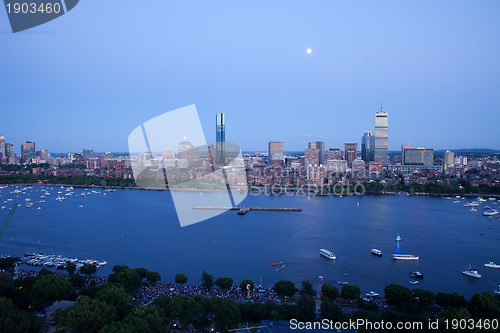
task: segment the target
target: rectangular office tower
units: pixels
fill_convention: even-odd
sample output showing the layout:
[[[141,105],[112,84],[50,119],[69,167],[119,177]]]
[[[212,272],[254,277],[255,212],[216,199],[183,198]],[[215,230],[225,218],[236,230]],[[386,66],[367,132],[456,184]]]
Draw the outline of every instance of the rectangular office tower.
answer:
[[[382,164],[385,168],[388,164],[388,114],[382,110],[376,113],[375,122],[375,162],[382,162]]]
[[[374,161],[375,149],[375,137],[371,131],[367,130],[366,130],[361,140],[361,152],[362,160],[368,163],[372,161]]]
[[[357,157],[357,143],[345,143],[344,146],[344,157],[349,167],[352,167],[352,163]]]
[[[35,143],[33,142],[28,141],[24,141],[22,145],[21,146],[21,153],[22,163],[31,161],[31,159],[35,158]]]
[[[220,165],[224,165],[225,163],[225,117],[224,113],[218,113],[216,116],[216,164]]]
[[[284,146],[283,142],[276,141],[272,141],[268,143],[268,155],[270,163],[274,165],[280,165],[284,160]]]

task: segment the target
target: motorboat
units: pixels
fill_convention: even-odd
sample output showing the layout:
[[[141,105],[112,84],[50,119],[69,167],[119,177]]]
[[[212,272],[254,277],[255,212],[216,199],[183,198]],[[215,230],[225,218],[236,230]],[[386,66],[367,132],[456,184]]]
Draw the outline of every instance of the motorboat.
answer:
[[[371,250],[371,253],[378,256],[382,256],[382,251],[378,249],[374,248]]]
[[[325,257],[329,259],[336,259],[336,255],[332,252],[328,250],[324,249],[320,249],[320,254]]]
[[[493,268],[500,269],[500,264],[496,264],[492,261],[488,261],[488,262],[484,264],[484,267],[491,268]]]
[[[478,271],[474,268],[472,268],[469,264],[468,268],[467,266],[463,272],[462,270],[462,274],[472,277],[477,278],[481,278],[482,276],[482,275],[478,273]]]

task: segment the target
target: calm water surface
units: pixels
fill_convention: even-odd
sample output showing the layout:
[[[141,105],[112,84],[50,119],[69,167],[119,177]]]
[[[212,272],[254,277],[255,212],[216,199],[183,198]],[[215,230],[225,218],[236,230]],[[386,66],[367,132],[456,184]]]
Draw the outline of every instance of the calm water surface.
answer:
[[[393,283],[435,291],[458,292],[468,297],[477,292],[495,289],[500,283],[500,269],[487,269],[482,266],[488,259],[500,263],[500,219],[483,217],[481,213],[485,204],[498,209],[497,201],[490,201],[478,207],[478,212],[471,212],[464,206],[466,199],[458,203],[440,198],[395,196],[325,197],[249,195],[241,205],[251,207],[301,207],[303,212],[262,212],[252,211],[241,217],[231,210],[204,222],[180,228],[169,192],[128,190],[106,193],[100,189],[85,190],[74,188],[72,196],[61,202],[54,200],[58,195],[65,196],[65,188],[35,186],[24,194],[11,194],[15,187],[0,190],[0,205],[10,207],[14,201],[24,204],[17,209],[0,243],[0,254],[22,256],[27,252],[42,252],[46,254],[60,254],[66,257],[91,258],[108,261],[108,265],[98,271],[98,275],[108,275],[114,265],[127,265],[131,267],[143,267],[160,272],[164,281],[172,282],[176,273],[184,273],[189,277],[188,284],[200,284],[201,271],[205,270],[216,277],[229,276],[239,283],[243,279],[249,278],[266,286],[271,286],[280,279],[292,280],[297,284],[307,279],[319,288],[321,274],[325,282],[334,284],[341,280],[360,286],[363,292],[372,290],[381,292],[386,284]],[[420,255],[420,260],[415,262],[392,261],[392,253]],[[464,267],[471,264],[483,275],[482,279],[474,279],[461,274]],[[217,194],[182,193],[193,201],[193,207],[201,203],[204,196],[213,196]],[[425,277],[415,286],[410,285],[409,271],[421,271]],[[337,259],[332,261],[318,255],[321,247],[335,252]],[[29,208],[24,207],[25,198],[47,201]],[[285,262],[285,269],[278,271],[268,263]],[[383,257],[376,257],[369,251],[376,247],[384,252]],[[4,221],[10,209],[2,209],[0,213],[0,221]],[[46,189],[52,194],[44,199],[39,199]],[[394,241],[398,232],[403,238],[399,245]],[[82,192],[91,193],[81,197]]]

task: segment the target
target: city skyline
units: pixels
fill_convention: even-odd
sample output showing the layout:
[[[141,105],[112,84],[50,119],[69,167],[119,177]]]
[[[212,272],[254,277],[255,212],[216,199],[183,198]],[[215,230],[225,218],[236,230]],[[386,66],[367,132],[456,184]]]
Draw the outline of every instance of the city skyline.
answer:
[[[411,142],[436,149],[484,148],[499,149],[495,125],[498,121],[500,76],[500,47],[496,33],[500,28],[496,13],[500,12],[500,2],[471,3],[467,1],[414,2],[366,1],[357,4],[320,1],[314,4],[283,1],[228,4],[220,1],[196,4],[154,2],[143,12],[132,5],[110,1],[102,4],[99,13],[89,4],[81,4],[67,15],[26,32],[0,34],[4,46],[0,103],[3,124],[0,130],[18,149],[21,141],[30,140],[52,151],[77,151],[86,146],[99,151],[126,151],[128,134],[139,124],[169,110],[196,103],[204,133],[213,133],[213,113],[224,113],[228,116],[226,140],[237,144],[245,150],[264,150],[268,141],[277,140],[286,142],[286,150],[301,151],[305,143],[321,140],[332,146],[339,146],[346,142],[357,142],[365,130],[374,130],[372,116],[382,102],[391,116],[389,150],[396,151],[402,143]],[[7,19],[0,21],[1,31],[10,31]],[[117,15],[107,15],[119,5],[121,9]]]

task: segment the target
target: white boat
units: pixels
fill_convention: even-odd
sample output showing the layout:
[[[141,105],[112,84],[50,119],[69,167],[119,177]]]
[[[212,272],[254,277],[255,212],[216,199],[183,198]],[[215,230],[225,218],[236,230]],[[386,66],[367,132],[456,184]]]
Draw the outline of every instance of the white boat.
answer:
[[[423,274],[421,272],[417,271],[413,272],[411,272],[408,274],[412,277],[418,278],[422,278],[423,280]]]
[[[82,208],[83,208],[83,205],[80,205],[77,207]]]
[[[336,255],[332,252],[328,250],[324,249],[320,249],[320,254],[325,257],[329,259],[336,259]]]
[[[494,293],[498,295],[500,295],[500,284],[498,288],[499,289],[494,290]]]
[[[378,249],[375,248],[371,250],[371,253],[378,256],[382,256],[382,251]]]
[[[1,209],[6,209],[6,207],[4,206],[2,206]]]
[[[484,264],[484,267],[493,268],[500,269],[500,264],[496,264],[492,261],[488,261],[488,262]]]
[[[490,209],[492,210],[485,211],[481,214],[484,216],[493,216],[499,214],[499,211],[498,211],[494,209]]]
[[[468,202],[463,206],[468,207],[475,207],[479,206],[479,202]]]
[[[396,260],[419,260],[419,256],[418,256],[411,254],[393,254],[393,259]]]
[[[478,200],[480,202],[486,202],[487,200],[481,197],[478,197],[477,201]]]
[[[414,280],[415,281],[410,281],[410,284],[414,285],[420,283],[418,281]]]
[[[475,268],[473,268],[469,265],[463,272],[462,270],[462,274],[472,277],[476,278],[480,278],[482,277]]]
[[[336,282],[340,285],[346,285],[349,283],[346,281],[338,281]]]
[[[398,242],[402,240],[402,237],[398,234],[395,240]]]
[[[470,212],[477,212],[477,209],[473,208],[472,209],[471,207]]]

